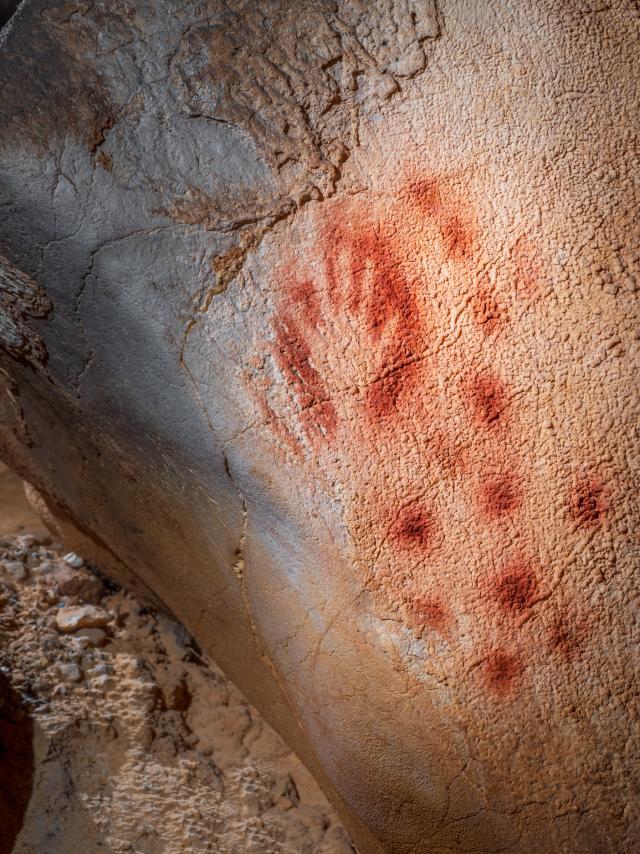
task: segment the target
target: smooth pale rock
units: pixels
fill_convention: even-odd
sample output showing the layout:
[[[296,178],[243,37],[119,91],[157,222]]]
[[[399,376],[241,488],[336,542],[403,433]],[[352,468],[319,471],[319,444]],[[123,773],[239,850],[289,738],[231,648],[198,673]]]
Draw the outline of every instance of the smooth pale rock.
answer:
[[[77,569],[82,567],[86,564],[83,558],[73,552],[71,552],[66,554],[63,558],[66,564],[72,567]]]
[[[79,606],[71,606],[60,608],[55,615],[55,622],[58,629],[63,632],[70,633],[82,628],[102,628],[106,626],[111,622],[113,618],[111,614],[103,609],[89,605],[83,605]]]
[[[638,641],[639,324],[638,149],[640,15],[628,0],[513,3],[458,0],[205,2],[85,3],[79,13],[65,4],[27,0],[0,39],[0,452],[30,483],[29,495],[67,547],[172,611],[295,748],[340,811],[360,851],[426,854],[636,851],[640,847]],[[240,745],[245,731],[230,710],[225,726]],[[208,715],[194,694],[186,716]]]

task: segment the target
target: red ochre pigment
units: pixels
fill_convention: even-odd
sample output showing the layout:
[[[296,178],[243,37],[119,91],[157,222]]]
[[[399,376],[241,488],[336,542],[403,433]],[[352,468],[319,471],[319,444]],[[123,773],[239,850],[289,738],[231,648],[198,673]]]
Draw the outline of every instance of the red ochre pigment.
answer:
[[[410,624],[415,628],[421,629],[424,628],[432,629],[442,635],[445,634],[451,621],[451,615],[449,609],[438,599],[434,597],[424,596],[418,596],[407,602],[407,610]]]
[[[295,311],[300,318],[305,327],[311,329],[320,325],[324,322],[321,310],[319,297],[312,280],[308,279],[298,280],[291,275],[287,289],[288,297],[292,313]]]
[[[497,602],[504,614],[515,615],[528,610],[537,600],[539,589],[539,580],[537,574],[529,563],[519,558],[515,558],[507,566],[492,582],[492,596]]]
[[[485,336],[489,336],[505,326],[508,321],[508,318],[505,310],[500,304],[496,296],[485,286],[479,286],[477,290],[473,295],[470,302],[472,314],[475,323]]]
[[[466,380],[463,386],[463,394],[467,407],[470,412],[473,422],[479,426],[492,428],[503,420],[509,401],[504,383],[500,379],[486,372]]]
[[[366,405],[367,413],[371,421],[378,422],[391,416],[399,414],[401,403],[409,396],[415,392],[419,367],[417,363],[410,363],[396,368],[386,375],[373,381],[366,389]]]
[[[328,440],[332,440],[337,428],[337,416],[334,407],[329,398],[328,391],[316,369],[310,363],[310,351],[295,322],[289,317],[285,316],[282,320],[278,320],[275,325],[278,361],[285,377],[296,391],[302,412],[301,416],[308,436],[320,435]]]
[[[524,671],[522,663],[518,656],[503,649],[496,649],[489,654],[484,663],[484,675],[489,689],[496,694],[505,694],[515,688]]]
[[[435,543],[437,528],[433,515],[418,505],[410,505],[402,510],[391,530],[392,539],[402,548],[426,552],[431,551]]]
[[[348,310],[355,316],[361,316],[374,344],[378,341],[390,320],[397,320],[398,333],[397,340],[399,354],[405,358],[412,355],[415,344],[420,338],[421,320],[413,283],[408,281],[401,259],[393,250],[391,239],[372,224],[367,223],[364,215],[358,216],[358,223],[348,223],[338,213],[336,221],[322,229],[322,245],[325,274],[329,289],[330,301],[336,310]]]
[[[518,478],[512,471],[495,475],[490,475],[486,477],[481,485],[479,493],[479,503],[482,514],[490,520],[495,520],[513,514],[520,507],[522,500],[522,493]]]
[[[461,201],[453,175],[407,181],[390,208],[393,231],[360,204],[333,205],[320,232],[318,249],[323,268],[321,276],[297,275],[292,265],[281,272],[281,298],[274,322],[276,360],[300,407],[294,412],[314,450],[335,440],[339,426],[334,400],[340,378],[325,375],[311,348],[320,327],[324,337],[331,331],[331,314],[339,317],[348,312],[368,340],[360,354],[367,385],[362,389],[363,423],[375,438],[379,429],[401,429],[403,412],[421,410],[428,426],[427,456],[451,475],[480,478],[475,494],[477,508],[487,524],[515,515],[524,499],[518,461],[505,457],[504,444],[513,425],[512,394],[503,380],[487,370],[465,375],[459,391],[470,425],[488,444],[485,459],[499,461],[488,469],[473,460],[473,438],[457,437],[455,441],[427,415],[438,403],[426,398],[428,372],[424,361],[432,321],[419,297],[419,283],[410,277],[411,264],[403,244],[403,218],[414,223],[417,217],[433,238],[434,251],[459,268],[469,283],[469,307],[477,335],[485,338],[503,330],[509,322],[508,306],[538,294],[541,269],[534,247],[524,238],[515,242],[497,279],[508,283],[499,290],[479,268],[478,226],[473,208]],[[402,606],[409,629],[430,629],[445,636],[455,617],[438,596],[409,589],[412,583],[391,555],[385,571],[378,565],[367,582],[382,606],[394,612]],[[489,580],[488,595],[502,615],[503,631],[514,632],[513,618],[527,612],[538,599],[541,579],[538,567],[517,556]],[[389,532],[389,546],[400,553],[422,560],[439,545],[447,526],[417,501],[401,509]],[[609,506],[601,480],[589,474],[578,480],[569,499],[569,514],[578,528],[599,528]],[[498,696],[513,691],[525,670],[520,655],[511,651],[499,645],[485,657],[481,670],[486,686]],[[547,633],[548,653],[572,660],[584,639],[583,624],[563,616]],[[293,431],[270,409],[266,396],[262,405],[274,430],[284,431],[289,445],[298,444]]]
[[[404,194],[416,205],[423,215],[432,219],[438,227],[445,255],[451,261],[463,261],[472,257],[475,249],[475,229],[474,220],[468,207],[456,201],[454,195],[446,181],[439,181],[435,179],[410,181]]]
[[[583,618],[579,618],[573,614],[556,618],[549,635],[549,647],[551,652],[559,656],[567,662],[572,661],[579,655],[584,642],[587,636],[587,621]]]
[[[592,475],[588,475],[580,478],[575,485],[570,498],[570,513],[573,520],[579,528],[588,529],[599,528],[603,523],[608,507],[604,485],[598,477]]]

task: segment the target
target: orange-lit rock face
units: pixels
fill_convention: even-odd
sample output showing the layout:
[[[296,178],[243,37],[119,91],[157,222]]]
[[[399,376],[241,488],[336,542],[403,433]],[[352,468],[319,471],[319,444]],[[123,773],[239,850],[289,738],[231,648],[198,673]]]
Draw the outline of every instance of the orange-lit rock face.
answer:
[[[99,3],[80,16],[26,2],[0,52],[8,83],[3,103],[3,271],[11,286],[4,307],[0,447],[61,518],[94,535],[100,551],[135,570],[279,728],[337,797],[361,850],[413,851],[625,851],[637,847],[637,686],[638,405],[637,72],[638,25],[626,3],[345,2],[188,4],[175,16],[151,2],[152,14],[106,15]],[[34,311],[32,281],[52,311]],[[74,110],[59,110],[60,92],[71,93]]]
[[[546,490],[562,485],[565,515],[556,522],[569,536],[607,524],[606,486],[597,475],[557,472],[553,482],[536,473],[532,445],[536,428],[527,405],[527,377],[519,372],[519,354],[528,352],[522,322],[532,315],[544,323],[545,262],[531,239],[519,233],[500,237],[501,253],[496,261],[497,241],[468,197],[464,174],[405,178],[393,194],[365,194],[346,201],[325,203],[299,248],[287,251],[270,284],[277,297],[269,355],[275,367],[258,400],[281,454],[322,471],[341,501],[353,560],[378,615],[412,631],[458,678],[475,680],[475,689],[501,698],[514,697],[528,678],[534,648],[544,648],[549,656],[578,656],[588,637],[556,603],[563,594],[555,555],[549,550],[547,532],[535,520]],[[590,461],[576,458],[573,469],[583,471]]]

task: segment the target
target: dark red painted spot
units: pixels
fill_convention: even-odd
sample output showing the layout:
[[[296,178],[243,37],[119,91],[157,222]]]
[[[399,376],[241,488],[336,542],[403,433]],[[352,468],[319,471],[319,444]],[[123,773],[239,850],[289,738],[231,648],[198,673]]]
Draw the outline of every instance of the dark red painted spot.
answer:
[[[570,515],[579,528],[599,528],[602,524],[608,509],[608,503],[605,488],[601,480],[595,476],[584,476],[578,480],[574,487],[570,500]]]
[[[429,550],[433,547],[436,530],[436,525],[433,516],[424,509],[418,505],[412,505],[402,510],[391,531],[396,542],[401,546],[408,549]]]
[[[502,649],[497,649],[489,654],[484,663],[484,675],[490,689],[499,694],[506,693],[515,687],[524,670],[522,663],[519,657]]]
[[[501,609],[508,614],[517,614],[527,610],[534,604],[537,599],[539,590],[539,581],[536,571],[526,562],[516,557],[493,582],[493,594]]]
[[[428,628],[444,635],[451,621],[451,615],[447,606],[435,597],[419,596],[410,600],[407,606],[410,624],[416,628]]]
[[[487,287],[479,287],[471,300],[471,308],[474,321],[485,335],[490,335],[507,322],[507,316],[505,310],[502,308],[494,294]]]
[[[508,472],[503,474],[487,477],[481,487],[479,498],[482,512],[491,519],[496,519],[514,513],[520,506],[522,499],[522,495],[518,477],[513,473]]]
[[[474,421],[479,425],[493,427],[502,419],[509,402],[504,384],[496,377],[488,373],[484,373],[464,382],[464,392]]]

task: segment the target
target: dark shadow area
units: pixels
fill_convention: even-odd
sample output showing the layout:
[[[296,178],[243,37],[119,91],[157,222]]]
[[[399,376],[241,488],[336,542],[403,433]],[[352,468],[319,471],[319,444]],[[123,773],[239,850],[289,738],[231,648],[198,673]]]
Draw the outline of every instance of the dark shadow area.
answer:
[[[24,816],[32,793],[34,773],[33,722],[23,705],[20,697],[14,690],[5,675],[0,672],[0,854],[10,854],[23,823]]]
[[[7,23],[14,13],[19,4],[19,0],[0,0],[0,29]]]

